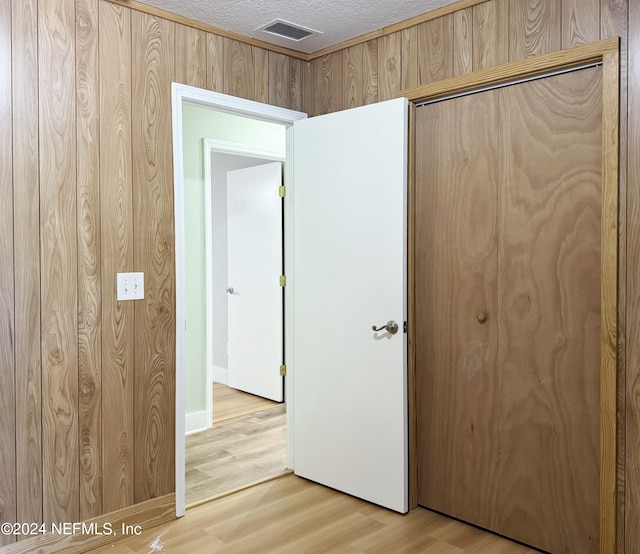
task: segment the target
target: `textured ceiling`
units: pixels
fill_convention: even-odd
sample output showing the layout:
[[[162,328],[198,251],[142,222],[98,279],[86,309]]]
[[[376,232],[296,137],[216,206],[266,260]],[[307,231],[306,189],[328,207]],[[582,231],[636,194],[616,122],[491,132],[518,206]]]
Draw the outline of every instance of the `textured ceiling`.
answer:
[[[223,29],[306,53],[312,53],[325,48],[405,20],[455,2],[455,0],[142,0],[141,3],[166,10]],[[324,33],[311,36],[298,42],[280,38],[261,31],[254,31],[277,19]]]

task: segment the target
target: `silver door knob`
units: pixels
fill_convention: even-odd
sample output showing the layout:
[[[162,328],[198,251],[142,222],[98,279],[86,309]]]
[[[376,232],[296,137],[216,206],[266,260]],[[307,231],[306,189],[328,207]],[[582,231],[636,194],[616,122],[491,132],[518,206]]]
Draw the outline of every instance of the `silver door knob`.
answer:
[[[398,325],[395,321],[391,320],[384,325],[383,326],[377,327],[374,325],[372,326],[372,330],[378,332],[376,331],[380,331],[384,330],[393,335],[397,333],[398,329]]]
[[[230,294],[234,294],[235,291],[233,287],[230,287],[226,289],[226,292]]]

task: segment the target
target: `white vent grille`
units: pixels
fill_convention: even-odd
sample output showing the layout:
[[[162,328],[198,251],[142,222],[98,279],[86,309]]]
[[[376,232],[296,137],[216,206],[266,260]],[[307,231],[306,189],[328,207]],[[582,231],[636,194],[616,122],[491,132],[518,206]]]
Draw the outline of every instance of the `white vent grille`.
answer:
[[[261,31],[283,38],[294,41],[300,41],[314,34],[321,34],[320,32],[281,20],[276,20],[255,30],[257,31]]]

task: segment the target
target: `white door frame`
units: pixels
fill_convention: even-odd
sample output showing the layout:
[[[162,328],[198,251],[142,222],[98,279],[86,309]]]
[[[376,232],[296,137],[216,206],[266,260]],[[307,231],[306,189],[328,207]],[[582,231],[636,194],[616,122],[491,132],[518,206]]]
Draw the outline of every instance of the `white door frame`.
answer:
[[[185,330],[186,321],[185,302],[186,297],[185,252],[183,145],[183,102],[255,119],[287,125],[287,150],[284,171],[285,183],[288,187],[288,195],[292,194],[293,121],[307,118],[307,114],[172,82],[172,119],[173,141],[175,245],[176,277],[176,418],[175,439],[176,517],[182,517],[185,513]],[[285,360],[293,359],[293,278],[285,289]],[[287,466],[293,469],[292,424],[295,409],[293,399],[293,374],[285,380],[285,392],[287,400]],[[292,202],[288,202],[288,208],[285,213],[285,267],[287,274],[292,275],[293,217]]]
[[[205,358],[207,378],[206,398],[207,428],[211,427],[213,416],[213,397],[211,384],[213,380],[213,342],[210,338],[213,333],[213,228],[212,206],[211,153],[217,153],[230,154],[246,156],[262,159],[266,161],[276,161],[285,162],[287,157],[279,152],[273,152],[244,144],[209,138],[203,138],[204,158],[205,236],[205,301],[206,305],[205,336],[207,337]]]

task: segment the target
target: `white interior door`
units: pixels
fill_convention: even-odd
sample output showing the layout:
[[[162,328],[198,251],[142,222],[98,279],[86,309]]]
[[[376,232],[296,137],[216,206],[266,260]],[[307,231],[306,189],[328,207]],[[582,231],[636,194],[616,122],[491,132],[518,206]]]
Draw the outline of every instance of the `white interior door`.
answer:
[[[295,122],[294,129],[294,358],[290,367],[294,374],[294,465],[296,474],[402,513],[408,510],[408,470],[406,380],[406,335],[402,326],[406,318],[406,234],[407,100],[403,98]],[[382,326],[392,319],[400,326],[396,334],[372,331],[372,325]]]
[[[278,193],[281,182],[281,162],[276,162],[239,170],[227,172],[228,246],[228,378],[231,387],[277,401],[283,401],[282,378],[280,374],[283,353],[283,301],[279,278],[282,273],[282,201]]]

